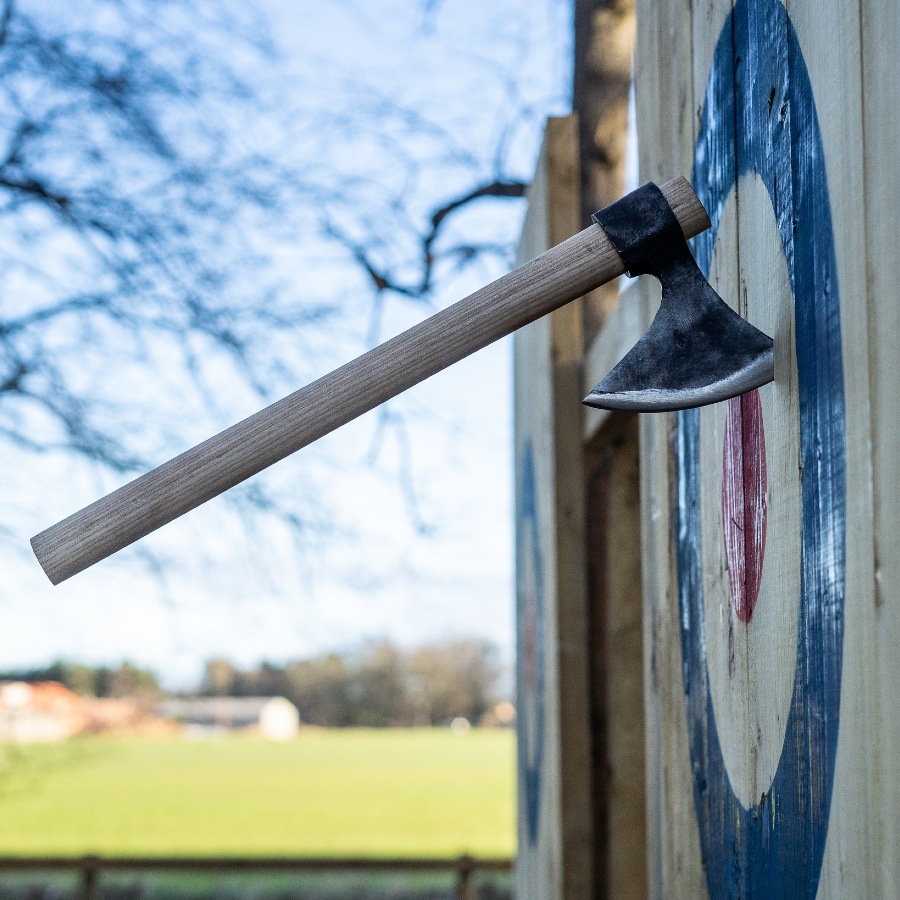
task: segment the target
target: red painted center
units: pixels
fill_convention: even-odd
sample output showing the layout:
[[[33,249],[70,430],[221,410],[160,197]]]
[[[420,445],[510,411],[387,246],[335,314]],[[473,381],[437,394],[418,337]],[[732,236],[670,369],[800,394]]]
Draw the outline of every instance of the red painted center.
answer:
[[[749,622],[758,599],[766,540],[767,508],[767,478],[764,427],[758,390],[753,391],[729,400],[724,439],[722,505],[728,576],[732,600],[738,619],[743,623]]]

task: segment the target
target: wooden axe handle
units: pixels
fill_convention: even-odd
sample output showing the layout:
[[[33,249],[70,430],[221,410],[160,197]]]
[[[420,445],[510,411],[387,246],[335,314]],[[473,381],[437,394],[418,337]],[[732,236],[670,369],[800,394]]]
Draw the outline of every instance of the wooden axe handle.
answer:
[[[57,584],[119,550],[454,363],[624,273],[621,259],[599,225],[594,224],[524,265],[334,371],[154,469],[31,538],[33,551],[52,583]],[[710,223],[705,211],[686,178],[674,179],[661,187],[688,239],[705,230]]]

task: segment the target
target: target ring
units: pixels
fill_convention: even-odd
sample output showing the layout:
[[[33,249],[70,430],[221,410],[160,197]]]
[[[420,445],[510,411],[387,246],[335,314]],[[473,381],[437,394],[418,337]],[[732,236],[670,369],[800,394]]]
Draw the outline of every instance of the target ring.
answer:
[[[517,519],[522,530],[518,540],[522,555],[520,567],[523,579],[520,587],[517,644],[519,666],[518,735],[519,784],[524,803],[525,832],[530,846],[535,846],[538,838],[545,726],[544,698],[545,694],[545,597],[544,570],[540,542],[535,465],[531,440],[526,440],[523,446],[521,496],[521,511]]]

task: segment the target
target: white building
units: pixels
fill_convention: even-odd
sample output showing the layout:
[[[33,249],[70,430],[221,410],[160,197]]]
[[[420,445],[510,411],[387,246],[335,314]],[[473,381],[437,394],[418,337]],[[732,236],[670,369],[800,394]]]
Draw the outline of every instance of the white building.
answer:
[[[174,719],[186,725],[212,729],[252,730],[271,740],[288,740],[295,736],[299,727],[299,714],[297,708],[285,697],[221,697],[169,700],[156,706],[156,713],[162,717]]]

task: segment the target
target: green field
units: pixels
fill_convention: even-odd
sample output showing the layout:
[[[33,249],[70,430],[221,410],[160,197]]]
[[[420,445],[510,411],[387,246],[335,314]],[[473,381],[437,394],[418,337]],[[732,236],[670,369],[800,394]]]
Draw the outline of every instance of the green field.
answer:
[[[514,851],[514,735],[510,730],[484,729],[457,736],[444,729],[305,731],[295,740],[284,744],[237,737],[203,741],[81,738],[56,745],[19,747],[0,744],[0,855],[24,854],[283,855],[511,855]]]

